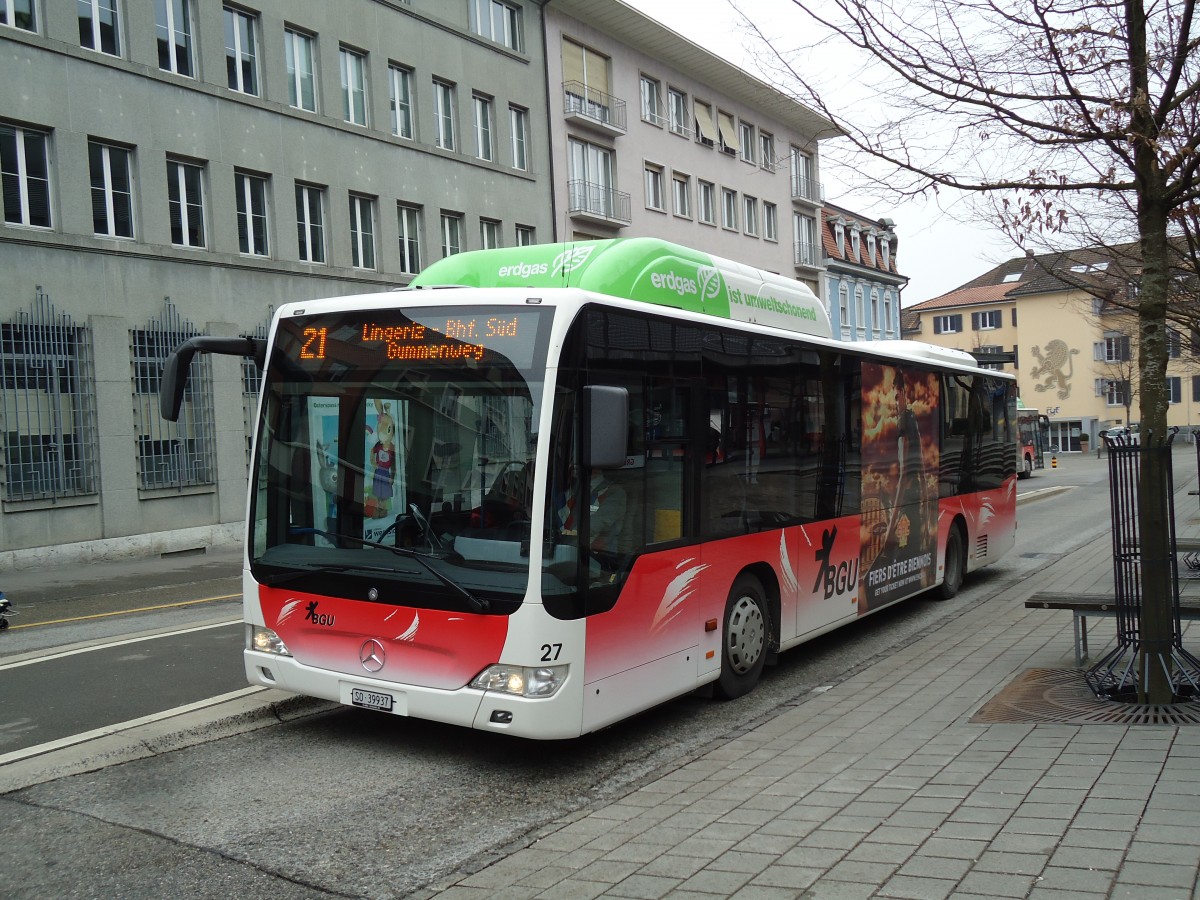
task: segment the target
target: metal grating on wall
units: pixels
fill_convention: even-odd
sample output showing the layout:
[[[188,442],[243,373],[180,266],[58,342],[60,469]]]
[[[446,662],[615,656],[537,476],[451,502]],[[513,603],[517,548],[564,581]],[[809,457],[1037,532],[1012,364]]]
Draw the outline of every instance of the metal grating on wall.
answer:
[[[241,367],[243,394],[243,414],[247,473],[250,470],[255,432],[258,400],[262,384],[262,373],[253,359],[242,358]],[[269,334],[269,325],[260,323],[252,333],[244,333],[240,336],[266,341]],[[267,320],[273,319],[275,306],[270,306]]]
[[[91,330],[86,326],[76,326],[68,315],[58,313],[39,285],[29,311],[18,312],[16,321],[0,324],[0,441],[5,501],[46,500],[91,495],[98,493],[98,440]]]
[[[159,393],[164,362],[171,351],[184,341],[201,334],[192,324],[183,319],[167,296],[162,316],[149,322],[146,329],[130,331],[134,422],[138,468],[139,487],[144,489],[173,488],[213,484],[215,480],[215,432],[211,357],[200,353],[192,360],[190,378],[178,422],[167,422],[159,414]]]

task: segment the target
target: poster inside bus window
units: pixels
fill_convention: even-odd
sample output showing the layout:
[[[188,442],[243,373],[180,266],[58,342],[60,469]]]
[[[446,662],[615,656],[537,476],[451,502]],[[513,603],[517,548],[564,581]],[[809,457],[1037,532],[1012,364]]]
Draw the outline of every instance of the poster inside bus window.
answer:
[[[338,531],[337,516],[339,465],[339,399],[326,397],[308,397],[308,412],[313,512],[312,520],[317,530],[332,534]],[[321,534],[316,534],[313,539],[314,545],[329,547],[336,546],[331,539]]]
[[[862,363],[862,540],[860,610],[865,612],[920,589],[931,587],[936,579],[939,449],[936,415],[941,384],[938,374],[907,368],[867,362]]]
[[[365,470],[363,507],[364,513],[363,536],[366,540],[379,541],[398,513],[402,511],[405,497],[404,447],[407,430],[407,400],[374,398],[365,405]]]

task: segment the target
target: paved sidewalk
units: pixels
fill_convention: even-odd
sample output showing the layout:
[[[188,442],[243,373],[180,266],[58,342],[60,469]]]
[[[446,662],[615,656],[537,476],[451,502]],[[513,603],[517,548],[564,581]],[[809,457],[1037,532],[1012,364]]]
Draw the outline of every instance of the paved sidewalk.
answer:
[[[968,721],[984,702],[1028,668],[1072,669],[1071,616],[1063,611],[1026,610],[1022,602],[1036,590],[1076,590],[1082,577],[1111,567],[1111,547],[1098,540],[1063,558],[1040,573],[836,686],[821,692],[616,802],[546,828],[540,838],[470,875],[459,874],[424,894],[442,900],[546,897],[569,898],[864,898],[1027,897],[1035,900],[1134,897],[1144,900],[1200,897],[1200,728],[1109,724],[973,724]],[[1194,477],[1177,468],[1177,519],[1181,532],[1195,516]]]

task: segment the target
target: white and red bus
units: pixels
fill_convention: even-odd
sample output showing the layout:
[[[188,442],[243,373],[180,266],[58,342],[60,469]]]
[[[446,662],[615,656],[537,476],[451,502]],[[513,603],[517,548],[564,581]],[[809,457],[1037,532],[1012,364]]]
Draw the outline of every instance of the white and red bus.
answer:
[[[194,351],[254,353],[266,365],[249,500],[244,580],[245,666],[249,682],[375,710],[533,738],[575,737],[700,688],[731,698],[751,691],[772,655],[918,593],[954,596],[967,573],[1000,559],[1015,539],[1015,386],[1011,377],[977,367],[968,354],[907,342],[852,344],[832,340],[821,301],[796,282],[655,240],[631,239],[462,253],[430,266],[413,289],[290,304],[277,310],[268,343],[201,337],[179,348],[164,374],[164,416],[177,411]]]
[[[1018,478],[1029,478],[1035,469],[1043,469],[1045,465],[1044,454],[1049,451],[1049,417],[1035,410],[1018,405],[1016,412],[1018,428],[1017,464]]]

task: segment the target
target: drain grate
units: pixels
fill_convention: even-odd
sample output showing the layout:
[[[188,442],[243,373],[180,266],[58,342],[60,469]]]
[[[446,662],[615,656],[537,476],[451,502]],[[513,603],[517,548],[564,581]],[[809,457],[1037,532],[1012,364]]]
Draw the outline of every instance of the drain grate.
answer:
[[[1142,705],[1109,701],[1097,699],[1088,686],[1082,671],[1069,669],[1030,669],[1018,676],[978,710],[969,721],[976,724],[1032,723],[1151,725],[1200,725],[1200,703],[1191,702],[1167,705]]]

